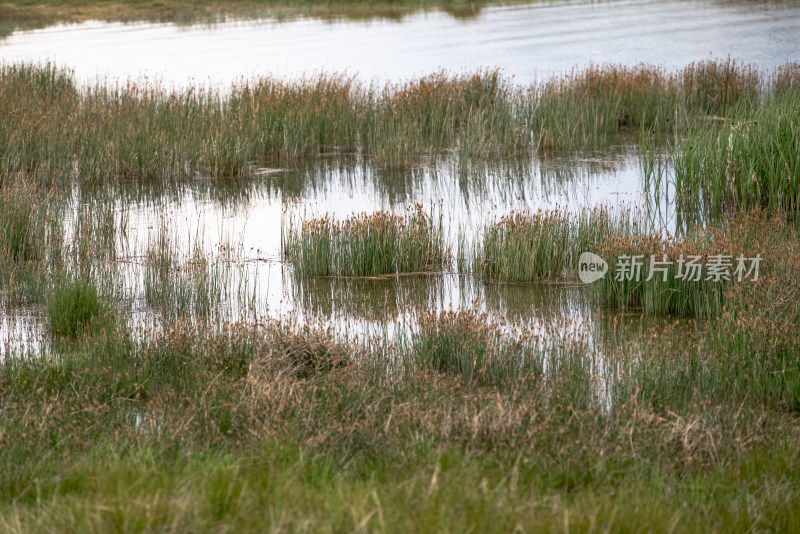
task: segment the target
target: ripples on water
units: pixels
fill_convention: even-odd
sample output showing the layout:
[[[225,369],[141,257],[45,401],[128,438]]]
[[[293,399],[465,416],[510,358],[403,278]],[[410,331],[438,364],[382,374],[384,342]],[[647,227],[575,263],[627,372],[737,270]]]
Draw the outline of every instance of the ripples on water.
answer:
[[[75,69],[78,79],[88,81],[109,76],[124,78],[146,76],[177,85],[208,83],[227,85],[243,77],[273,74],[283,77],[295,77],[311,71],[347,71],[364,79],[398,80],[425,75],[442,68],[455,70],[497,67],[523,85],[594,62],[632,65],[646,63],[679,69],[694,61],[730,56],[768,71],[786,62],[797,60],[800,47],[800,5],[796,2],[631,0],[604,2],[544,2],[482,9],[476,17],[463,20],[438,11],[423,12],[395,20],[349,21],[295,20],[286,22],[264,21],[236,21],[200,26],[136,23],[89,23],[56,27],[15,34],[0,43],[0,59],[11,62],[52,60]]]

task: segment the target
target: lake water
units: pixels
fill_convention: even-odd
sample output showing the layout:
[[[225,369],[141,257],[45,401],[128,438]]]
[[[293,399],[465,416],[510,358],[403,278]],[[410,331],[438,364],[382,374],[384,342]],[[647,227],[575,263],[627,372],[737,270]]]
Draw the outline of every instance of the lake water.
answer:
[[[497,67],[523,85],[593,62],[633,65],[644,62],[674,69],[695,61],[728,56],[768,71],[785,62],[798,60],[800,45],[800,2],[634,0],[589,2],[541,2],[525,5],[483,8],[474,18],[461,19],[436,11],[408,15],[401,20],[333,21],[302,19],[285,22],[265,21],[234,21],[202,26],[179,26],[171,24],[84,23],[14,34],[0,43],[0,59],[7,62],[51,60],[72,67],[80,79],[146,77],[176,84],[212,83],[227,85],[241,78],[272,74],[290,78],[314,71],[347,71],[368,80],[406,79],[444,68],[455,70]]]

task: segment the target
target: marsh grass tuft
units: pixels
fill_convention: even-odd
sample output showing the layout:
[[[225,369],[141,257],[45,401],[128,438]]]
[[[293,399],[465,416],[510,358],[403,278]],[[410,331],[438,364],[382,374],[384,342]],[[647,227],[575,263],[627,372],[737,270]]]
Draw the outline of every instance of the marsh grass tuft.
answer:
[[[756,107],[735,107],[726,116],[723,124],[702,124],[689,130],[687,138],[674,149],[676,188],[681,199],[717,213],[734,208],[743,209],[766,207],[778,210],[796,210],[800,204],[800,112],[800,90],[781,90]]]
[[[45,231],[44,204],[46,197],[33,186],[22,182],[17,182],[4,187],[0,186],[0,253],[7,260],[14,262],[29,262],[39,260],[43,255],[42,247]]]
[[[613,135],[627,129],[636,130],[656,130],[660,133],[670,131],[673,126],[678,98],[678,85],[675,79],[657,68],[645,66],[635,67],[610,66],[602,67],[592,65],[546,82],[538,88],[536,101],[537,147],[544,150],[580,148],[608,143]]]
[[[726,217],[721,223],[691,228],[685,235],[678,237],[649,233],[638,235],[618,235],[605,238],[597,244],[597,251],[608,263],[610,272],[593,286],[603,305],[615,308],[639,308],[646,313],[701,317],[718,317],[726,313],[728,297],[749,288],[762,287],[764,277],[789,281],[793,275],[793,245],[787,250],[780,250],[793,241],[796,232],[783,216],[759,210],[750,210]],[[759,258],[756,271],[753,258]]]
[[[441,216],[438,221],[417,205],[403,215],[382,211],[351,216],[342,221],[336,221],[329,217],[299,221],[289,220],[283,224],[283,256],[292,261],[296,273],[311,276],[370,276],[397,273],[415,273],[440,270],[448,255],[444,243]]]
[[[502,326],[481,314],[460,310],[445,312],[424,314],[419,318],[418,330],[412,338],[412,352],[415,363],[422,370],[429,370],[456,375],[468,383],[485,384],[501,384],[510,380],[538,379],[543,375],[543,362],[542,355],[522,341],[510,339],[502,334]]]
[[[762,81],[758,70],[752,65],[738,63],[729,57],[726,61],[718,60],[708,60],[690,64],[680,74],[684,104],[687,110],[709,116],[724,116],[729,110],[739,107],[746,107],[758,103],[762,90]]]
[[[694,247],[683,241],[675,241],[655,235],[637,236],[618,236],[604,240],[597,246],[598,253],[609,263],[609,271],[604,277],[593,285],[601,303],[606,307],[626,309],[640,309],[649,314],[705,317],[719,315],[722,309],[725,290],[729,280],[709,280],[704,270],[696,280],[687,262],[692,261],[700,266],[706,265],[712,253],[707,249]],[[715,251],[713,254],[729,254]]]
[[[600,239],[610,234],[634,233],[642,231],[628,213],[613,215],[604,209],[585,210],[576,215],[560,209],[545,211],[512,213],[484,227],[481,242],[473,256],[473,263],[486,279],[511,282],[532,282],[546,280],[573,279],[577,272],[578,262],[581,253],[591,250]]]
[[[231,265],[222,254],[213,255],[204,252],[196,242],[194,248],[189,244],[190,254],[180,250],[175,239],[163,226],[155,238],[148,246],[146,252],[144,276],[144,297],[149,306],[158,311],[163,319],[173,321],[191,315],[200,320],[207,320],[214,317],[220,303],[229,296],[232,289],[228,283],[233,279]]]
[[[51,274],[58,268],[63,250],[62,234],[59,227],[61,202],[58,196],[42,190],[37,184],[22,177],[14,178],[0,174],[0,302],[7,304],[30,304],[41,300],[47,289]]]
[[[101,329],[114,327],[114,319],[109,306],[103,300],[96,287],[89,281],[77,279],[58,281],[48,301],[47,308],[51,331],[54,336],[63,336],[71,338],[75,338],[85,333],[97,331]]]

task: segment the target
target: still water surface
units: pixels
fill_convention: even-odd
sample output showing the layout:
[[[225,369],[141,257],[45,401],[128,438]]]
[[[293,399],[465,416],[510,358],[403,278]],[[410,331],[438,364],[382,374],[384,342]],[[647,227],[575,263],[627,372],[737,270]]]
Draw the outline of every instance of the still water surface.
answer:
[[[240,78],[267,75],[296,76],[315,71],[346,71],[367,80],[397,80],[427,74],[438,69],[471,70],[484,67],[499,68],[523,85],[593,62],[634,65],[642,62],[677,69],[697,60],[731,57],[768,71],[788,61],[797,61],[800,48],[800,2],[632,0],[616,1],[537,2],[533,4],[483,8],[474,18],[462,19],[438,11],[415,13],[400,20],[334,21],[303,19],[288,21],[231,21],[208,26],[178,26],[171,24],[133,24],[89,22],[15,34],[0,43],[1,61],[52,61],[73,67],[79,79],[149,77],[180,85],[209,82],[227,85]]]

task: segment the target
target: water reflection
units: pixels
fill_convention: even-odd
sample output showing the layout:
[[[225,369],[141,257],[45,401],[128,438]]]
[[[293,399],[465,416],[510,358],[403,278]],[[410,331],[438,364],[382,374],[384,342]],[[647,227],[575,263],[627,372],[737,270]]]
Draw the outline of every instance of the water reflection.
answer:
[[[76,185],[64,203],[65,262],[71,270],[92,276],[106,292],[122,303],[122,316],[130,329],[143,337],[186,315],[202,321],[258,320],[291,315],[301,321],[324,321],[343,335],[407,331],[422,312],[464,308],[478,310],[515,323],[544,327],[565,318],[589,328],[594,322],[593,299],[583,286],[549,284],[523,285],[484,283],[469,273],[457,273],[455,263],[443,274],[367,278],[301,278],[281,256],[282,231],[287,222],[326,213],[336,217],[382,209],[401,212],[414,203],[441,213],[447,245],[457,254],[459,246],[474,247],[483,225],[510,212],[560,207],[574,212],[601,204],[613,211],[639,207],[643,214],[658,213],[654,224],[671,232],[678,218],[667,200],[669,189],[645,192],[637,153],[630,145],[622,144],[604,150],[566,156],[488,163],[466,168],[445,158],[426,167],[401,171],[377,169],[357,157],[338,157],[263,174],[248,180],[230,181],[197,180],[180,184],[122,183],[99,189]],[[0,311],[5,325],[30,325],[24,334],[19,326],[4,326],[4,336],[18,345],[38,345],[47,337],[43,319],[20,309]]]

